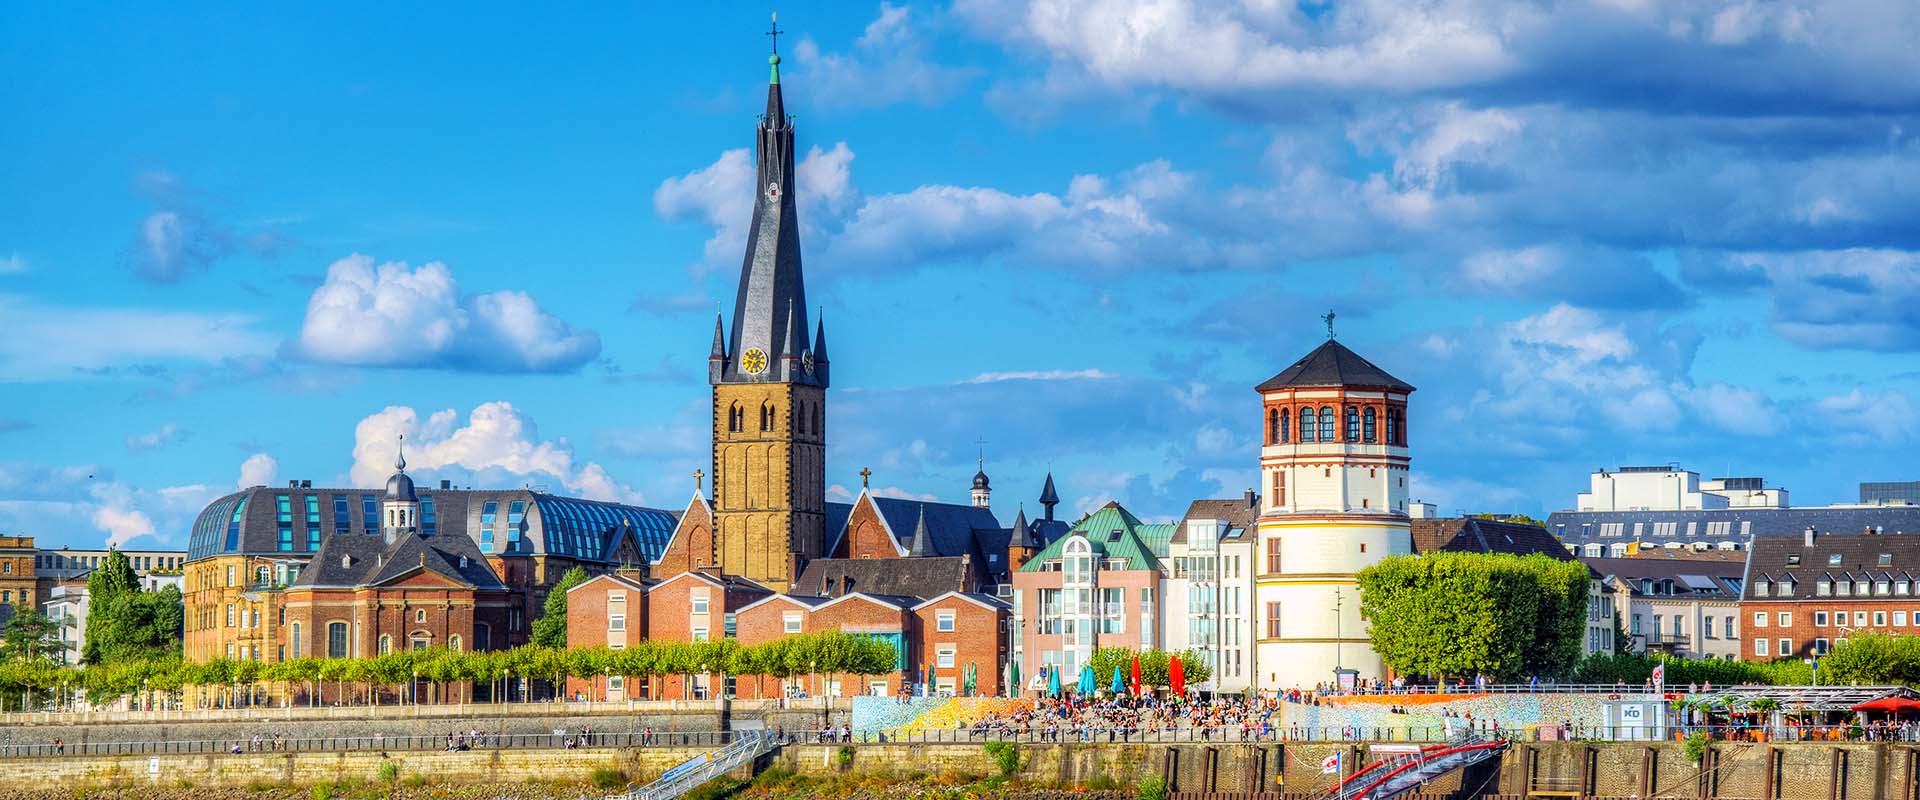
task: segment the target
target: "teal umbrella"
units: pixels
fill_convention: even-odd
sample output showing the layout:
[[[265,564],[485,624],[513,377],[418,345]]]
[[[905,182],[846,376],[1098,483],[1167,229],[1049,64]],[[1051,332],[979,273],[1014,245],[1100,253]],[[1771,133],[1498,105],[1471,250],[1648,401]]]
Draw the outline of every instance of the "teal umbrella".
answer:
[[[1110,686],[1110,690],[1116,697],[1125,693],[1125,681],[1121,667],[1116,665],[1113,672]]]
[[[1083,666],[1077,690],[1082,695],[1092,695],[1098,690],[1097,679],[1091,664]]]
[[[1057,698],[1062,694],[1062,687],[1058,667],[1047,668],[1048,679],[1047,682],[1047,689],[1049,696]]]

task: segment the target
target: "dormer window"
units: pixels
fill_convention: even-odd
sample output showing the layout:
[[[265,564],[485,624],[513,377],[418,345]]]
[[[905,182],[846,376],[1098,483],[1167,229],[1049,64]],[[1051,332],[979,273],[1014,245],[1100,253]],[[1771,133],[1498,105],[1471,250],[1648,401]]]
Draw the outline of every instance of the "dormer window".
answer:
[[[1891,553],[1884,553],[1879,554],[1876,562],[1878,566],[1884,567],[1891,566],[1892,558]]]
[[[1789,566],[1795,566],[1801,563],[1801,555],[1796,553],[1794,554],[1789,554],[1786,559],[1786,564]]]
[[[347,568],[351,566],[351,558],[348,554],[341,557],[341,568]]]
[[[1842,564],[1842,554],[1838,553],[1831,553],[1828,558],[1828,566],[1836,566]]]
[[[1770,582],[1764,578],[1755,580],[1753,587],[1753,595],[1756,597],[1767,597],[1770,593]]]
[[[1116,543],[1120,541],[1123,535],[1123,530],[1119,529],[1114,529],[1109,532],[1107,539],[1107,543]]]
[[[1832,595],[1832,584],[1831,580],[1823,578],[1816,583],[1816,596],[1826,597]]]

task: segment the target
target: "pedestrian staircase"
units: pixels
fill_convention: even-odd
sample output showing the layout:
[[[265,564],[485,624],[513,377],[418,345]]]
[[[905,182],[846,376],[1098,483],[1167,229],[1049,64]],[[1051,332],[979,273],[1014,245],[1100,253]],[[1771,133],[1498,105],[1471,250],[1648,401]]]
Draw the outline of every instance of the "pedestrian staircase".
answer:
[[[1507,748],[1508,742],[1503,739],[1483,739],[1475,735],[1468,735],[1443,745],[1433,745],[1416,752],[1384,759],[1365,766],[1320,796],[1325,800],[1386,800],[1418,789],[1448,774],[1497,757]]]
[[[606,800],[671,800],[708,781],[737,769],[778,748],[782,742],[778,737],[763,731],[738,732],[729,744],[717,750],[706,752],[668,770],[655,780],[621,795],[610,795]]]

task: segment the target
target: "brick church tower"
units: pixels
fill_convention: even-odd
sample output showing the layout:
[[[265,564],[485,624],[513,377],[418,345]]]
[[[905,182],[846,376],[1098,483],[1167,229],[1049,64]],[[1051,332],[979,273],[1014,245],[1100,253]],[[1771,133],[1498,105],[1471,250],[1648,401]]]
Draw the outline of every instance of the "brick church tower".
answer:
[[[765,111],[757,126],[756,196],[730,331],[717,318],[709,361],[709,376],[713,391],[713,478],[716,561],[724,572],[754,580],[780,591],[787,591],[808,560],[822,557],[825,546],[824,453],[825,391],[830,383],[823,322],[810,342],[795,198],[795,142],[791,118],[784,113],[777,51],[770,58],[771,74]]]

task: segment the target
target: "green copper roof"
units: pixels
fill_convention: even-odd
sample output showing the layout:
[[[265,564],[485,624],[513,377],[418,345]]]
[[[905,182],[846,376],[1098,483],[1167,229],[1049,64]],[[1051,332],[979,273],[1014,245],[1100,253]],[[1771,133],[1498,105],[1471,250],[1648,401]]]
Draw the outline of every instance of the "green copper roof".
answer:
[[[1069,534],[1058,538],[1020,568],[1022,572],[1039,572],[1046,561],[1061,559],[1065,544],[1076,534],[1083,534],[1096,554],[1103,558],[1121,558],[1127,560],[1129,570],[1160,570],[1160,558],[1166,557],[1170,540],[1177,529],[1177,523],[1147,524],[1116,504],[1110,503],[1074,525]]]

